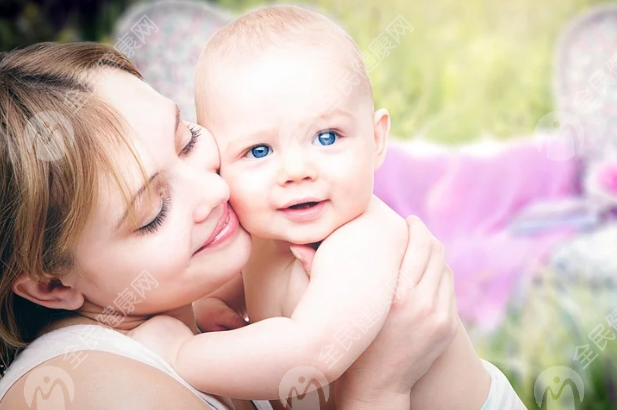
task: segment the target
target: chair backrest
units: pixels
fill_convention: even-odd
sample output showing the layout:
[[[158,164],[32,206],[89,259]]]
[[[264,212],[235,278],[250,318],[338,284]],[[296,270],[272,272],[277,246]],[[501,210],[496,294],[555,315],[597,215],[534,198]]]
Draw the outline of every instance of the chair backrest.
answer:
[[[584,143],[581,150],[582,158],[586,161],[600,160],[613,151],[617,151],[617,5],[607,5],[594,8],[571,21],[564,31],[560,40],[555,58],[554,91],[558,108],[575,115],[583,124],[585,131]]]
[[[232,20],[232,17],[202,2],[187,0],[164,0],[138,4],[132,7],[121,17],[116,25],[114,41],[114,47],[123,52],[133,61],[143,74],[145,80],[158,92],[176,102],[179,106],[185,119],[194,122],[196,119],[194,103],[194,79],[195,69],[201,49],[214,32]]]

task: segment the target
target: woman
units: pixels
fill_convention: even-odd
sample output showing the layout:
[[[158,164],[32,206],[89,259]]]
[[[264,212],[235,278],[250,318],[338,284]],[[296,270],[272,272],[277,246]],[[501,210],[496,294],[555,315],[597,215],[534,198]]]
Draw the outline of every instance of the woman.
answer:
[[[2,118],[0,145],[0,329],[2,356],[9,367],[0,384],[0,410],[31,408],[32,400],[59,400],[70,408],[193,409],[251,408],[250,403],[206,396],[187,386],[162,360],[133,340],[148,336],[142,331],[155,321],[165,327],[170,316],[179,320],[193,332],[198,332],[191,303],[215,291],[239,273],[250,253],[250,239],[240,226],[231,222],[222,227],[219,220],[230,196],[228,187],[218,175],[219,155],[212,137],[199,126],[183,123],[173,102],[161,96],[143,82],[136,68],[125,57],[102,45],[83,43],[79,44],[40,44],[0,56],[0,111]],[[435,240],[418,220],[410,219],[410,241],[402,270],[418,280],[415,288],[402,290],[379,337],[336,385],[336,408],[409,408],[409,391],[453,338],[457,321],[450,274]],[[67,390],[54,397],[56,377],[62,380]],[[16,348],[28,346],[15,361]],[[261,409],[269,408],[268,403],[253,403]]]

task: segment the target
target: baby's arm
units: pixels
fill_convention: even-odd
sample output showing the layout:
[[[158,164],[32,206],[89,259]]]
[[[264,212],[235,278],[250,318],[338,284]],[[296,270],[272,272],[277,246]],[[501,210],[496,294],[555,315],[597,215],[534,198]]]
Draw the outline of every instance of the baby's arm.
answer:
[[[293,313],[292,318],[308,324],[319,334],[325,336],[322,340],[322,361],[326,361],[319,367],[330,380],[334,380],[347,370],[376,337],[387,317],[392,300],[400,266],[408,241],[407,225],[404,220],[377,198],[373,197],[365,213],[335,231],[321,244],[313,260],[308,287]],[[327,354],[333,355],[330,361],[326,360]]]
[[[188,382],[198,389],[209,393],[247,399],[271,399],[279,397],[279,385],[287,372],[298,366],[308,366],[323,374],[329,382],[339,377],[359,356],[378,334],[386,318],[393,295],[395,282],[407,241],[406,222],[375,197],[364,214],[340,228],[324,241],[314,259],[310,282],[305,294],[290,318],[269,318],[240,329],[198,335],[186,334],[173,345],[170,361],[178,373]],[[359,331],[353,321],[354,317],[377,300],[382,308],[375,307],[370,325]],[[308,381],[313,377],[307,373]]]

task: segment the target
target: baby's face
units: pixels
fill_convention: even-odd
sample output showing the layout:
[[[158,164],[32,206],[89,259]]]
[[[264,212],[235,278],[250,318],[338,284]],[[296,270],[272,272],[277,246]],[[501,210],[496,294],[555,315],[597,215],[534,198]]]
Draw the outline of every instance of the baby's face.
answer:
[[[345,83],[344,78],[360,78],[339,54],[315,48],[295,51],[266,51],[255,61],[245,64],[218,64],[210,74],[206,89],[208,120],[206,124],[217,140],[221,156],[221,174],[231,187],[230,201],[245,229],[259,237],[301,244],[321,241],[336,229],[364,212],[372,195],[374,170],[380,161],[379,153],[381,132],[376,141],[372,98],[358,86]]]

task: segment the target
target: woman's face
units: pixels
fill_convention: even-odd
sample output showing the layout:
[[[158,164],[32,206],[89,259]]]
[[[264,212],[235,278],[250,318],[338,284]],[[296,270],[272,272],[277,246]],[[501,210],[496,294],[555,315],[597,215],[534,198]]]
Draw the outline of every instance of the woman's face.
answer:
[[[183,306],[217,289],[241,270],[250,255],[250,237],[239,225],[234,212],[228,205],[229,187],[218,174],[220,162],[218,150],[213,138],[206,130],[181,120],[176,105],[133,76],[113,69],[108,81],[96,92],[123,117],[130,129],[130,138],[134,142],[146,172],[149,190],[143,190],[144,179],[136,163],[127,154],[119,153],[117,159],[121,173],[127,181],[137,220],[134,224],[126,215],[126,202],[113,182],[105,179],[94,212],[76,246],[76,272],[62,280],[85,295],[86,303],[82,308],[96,310],[133,298],[132,314],[151,314]],[[130,284],[135,280],[144,279],[145,274],[159,283],[141,287],[141,294]]]

